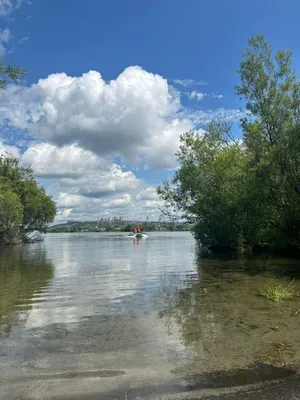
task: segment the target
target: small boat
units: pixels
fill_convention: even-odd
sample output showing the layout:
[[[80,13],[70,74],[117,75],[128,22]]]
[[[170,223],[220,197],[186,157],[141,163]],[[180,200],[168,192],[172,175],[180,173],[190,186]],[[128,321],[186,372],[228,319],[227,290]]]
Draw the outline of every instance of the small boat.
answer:
[[[136,238],[141,239],[139,238],[147,237],[147,234],[144,232],[139,232],[135,233],[131,233],[128,235],[126,236]]]
[[[135,238],[141,238],[145,236],[146,235],[142,232],[139,232],[135,234]]]

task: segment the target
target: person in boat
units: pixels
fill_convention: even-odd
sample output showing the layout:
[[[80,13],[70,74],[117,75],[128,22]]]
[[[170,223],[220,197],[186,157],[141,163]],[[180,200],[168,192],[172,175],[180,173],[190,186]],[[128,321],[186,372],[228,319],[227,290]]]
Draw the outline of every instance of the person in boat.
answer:
[[[134,234],[137,233],[137,227],[135,225],[133,228],[133,232]]]
[[[137,233],[140,233],[141,231],[140,226],[137,226]]]

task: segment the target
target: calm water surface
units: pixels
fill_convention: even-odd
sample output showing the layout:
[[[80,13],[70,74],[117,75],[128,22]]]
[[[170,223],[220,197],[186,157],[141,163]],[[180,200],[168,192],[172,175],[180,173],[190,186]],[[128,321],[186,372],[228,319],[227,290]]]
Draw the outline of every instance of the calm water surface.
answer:
[[[246,385],[273,385],[280,379],[296,378],[300,361],[300,319],[299,261],[284,259],[274,259],[264,256],[254,259],[243,258],[223,260],[217,259],[207,260],[197,257],[195,244],[192,235],[186,232],[177,233],[150,233],[147,239],[138,241],[121,234],[94,233],[74,234],[49,234],[43,243],[0,249],[0,399],[122,399],[211,398],[206,396],[219,395],[242,390]],[[256,295],[258,290],[271,276],[275,276],[286,286],[294,277],[295,295],[291,300],[274,303]]]

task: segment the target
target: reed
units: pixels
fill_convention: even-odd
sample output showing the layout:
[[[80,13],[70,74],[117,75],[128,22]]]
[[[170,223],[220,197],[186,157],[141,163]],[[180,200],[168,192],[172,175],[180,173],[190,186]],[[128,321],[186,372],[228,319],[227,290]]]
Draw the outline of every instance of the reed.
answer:
[[[262,288],[259,290],[258,294],[261,296],[265,297],[270,300],[277,301],[278,301],[292,297],[294,294],[294,288],[292,285],[295,279],[292,280],[290,284],[286,287],[280,284],[274,279],[272,279]]]

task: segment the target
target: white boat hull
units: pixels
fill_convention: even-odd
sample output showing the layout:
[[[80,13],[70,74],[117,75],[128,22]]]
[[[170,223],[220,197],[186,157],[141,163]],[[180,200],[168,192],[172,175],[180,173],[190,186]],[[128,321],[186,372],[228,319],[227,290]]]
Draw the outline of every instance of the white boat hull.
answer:
[[[147,236],[146,234],[141,232],[142,233],[133,233],[128,235],[128,237],[136,238],[139,239],[147,237]]]

